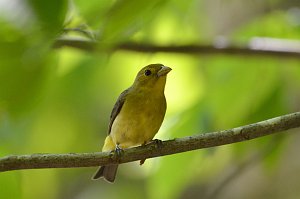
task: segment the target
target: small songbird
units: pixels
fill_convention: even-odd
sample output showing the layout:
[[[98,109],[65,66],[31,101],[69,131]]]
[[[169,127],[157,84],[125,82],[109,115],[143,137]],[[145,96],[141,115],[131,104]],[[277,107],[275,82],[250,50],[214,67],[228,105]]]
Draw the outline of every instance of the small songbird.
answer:
[[[108,136],[106,137],[102,151],[114,151],[118,153],[123,149],[139,145],[143,145],[150,142],[158,131],[163,121],[167,107],[164,91],[167,75],[172,69],[161,64],[150,64],[143,68],[139,71],[132,86],[121,93],[111,113],[108,131]],[[92,179],[97,179],[102,177],[109,182],[114,182],[118,166],[118,164],[101,166],[95,174]],[[141,160],[142,163],[145,160]]]

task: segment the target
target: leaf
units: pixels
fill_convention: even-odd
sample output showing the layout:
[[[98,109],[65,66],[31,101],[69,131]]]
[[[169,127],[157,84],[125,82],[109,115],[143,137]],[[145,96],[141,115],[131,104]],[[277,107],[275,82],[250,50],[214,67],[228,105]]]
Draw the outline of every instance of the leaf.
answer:
[[[38,101],[38,94],[47,79],[48,72],[50,72],[49,68],[51,61],[48,66],[45,59],[48,55],[45,52],[45,47],[43,44],[37,45],[35,42],[31,43],[34,39],[29,38],[13,26],[3,23],[0,29],[0,58],[1,62],[0,73],[0,110],[6,112],[6,111],[14,115],[20,113],[29,108]]]
[[[62,27],[67,9],[67,0],[42,0],[44,1],[36,0],[29,0],[29,4],[30,4],[39,23],[42,27],[43,30],[45,34],[55,34],[59,32],[62,28]]]
[[[117,42],[131,35],[136,31],[138,26],[145,25],[151,16],[155,16],[155,13],[160,11],[159,6],[166,0],[139,1],[141,0],[118,0],[114,5],[109,11],[106,15],[102,24],[100,38],[103,41],[108,42]]]
[[[87,23],[93,27],[98,26],[101,24],[105,15],[108,11],[110,7],[114,4],[114,1],[108,0],[101,0],[101,3],[99,3],[99,0],[88,0],[90,1],[82,0],[74,0],[75,5],[77,10],[79,11],[79,15],[84,18],[87,22]]]

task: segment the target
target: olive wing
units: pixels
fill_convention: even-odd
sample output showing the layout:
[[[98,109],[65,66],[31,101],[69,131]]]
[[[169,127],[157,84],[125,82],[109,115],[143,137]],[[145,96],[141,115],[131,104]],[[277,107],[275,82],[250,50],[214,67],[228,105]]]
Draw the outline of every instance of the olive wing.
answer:
[[[126,97],[128,93],[130,88],[129,88],[125,90],[121,93],[116,102],[111,113],[110,118],[109,126],[108,130],[108,134],[110,134],[113,123],[118,114],[119,114],[126,99]]]

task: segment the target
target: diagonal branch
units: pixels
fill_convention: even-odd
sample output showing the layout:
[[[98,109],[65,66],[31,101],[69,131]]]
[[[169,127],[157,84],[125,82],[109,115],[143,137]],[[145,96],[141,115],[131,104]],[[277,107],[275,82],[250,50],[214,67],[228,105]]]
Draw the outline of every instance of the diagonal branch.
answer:
[[[90,167],[95,166],[130,162],[150,158],[174,154],[198,149],[212,147],[245,141],[276,133],[290,129],[300,127],[300,112],[296,112],[274,118],[256,123],[235,128],[216,132],[207,133],[164,141],[159,147],[154,143],[149,144],[142,146],[126,149],[124,150],[124,154],[120,160],[113,159],[109,156],[109,152],[80,153],[58,154],[43,154],[21,155],[13,155],[0,158],[0,172],[12,170],[48,168],[60,168],[83,167]]]

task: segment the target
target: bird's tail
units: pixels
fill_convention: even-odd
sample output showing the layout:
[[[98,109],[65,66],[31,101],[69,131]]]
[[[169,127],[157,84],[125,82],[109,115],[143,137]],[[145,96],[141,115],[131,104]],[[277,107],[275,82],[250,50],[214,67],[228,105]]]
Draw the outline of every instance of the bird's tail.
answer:
[[[92,178],[94,180],[98,179],[102,177],[106,180],[111,183],[113,183],[115,179],[118,167],[118,164],[113,164],[115,165],[111,165],[103,166],[99,167],[99,168],[95,174]]]

